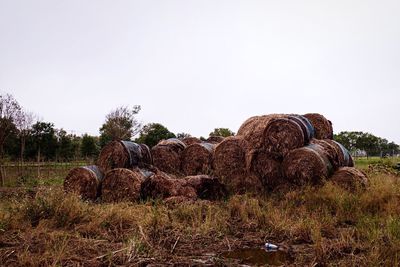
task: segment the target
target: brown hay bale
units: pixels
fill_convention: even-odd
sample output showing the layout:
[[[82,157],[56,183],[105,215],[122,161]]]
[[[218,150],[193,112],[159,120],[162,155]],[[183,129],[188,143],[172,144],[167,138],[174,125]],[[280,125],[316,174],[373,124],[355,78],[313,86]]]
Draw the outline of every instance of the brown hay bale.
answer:
[[[242,124],[238,131],[237,136],[241,136],[248,142],[249,146],[253,149],[261,149],[264,145],[264,141],[262,137],[266,127],[271,119],[281,117],[284,115],[282,114],[272,114],[268,115],[260,116],[255,116],[248,119]]]
[[[327,154],[328,157],[331,163],[335,170],[340,167],[353,167],[353,161],[351,156],[349,152],[344,147],[344,146],[337,142],[333,140],[327,139],[322,140],[318,139],[313,139],[312,142],[314,144],[318,144],[322,146]]]
[[[314,138],[315,134],[315,130],[311,122],[305,117],[301,115],[295,114],[290,114],[288,118],[297,122],[301,128],[303,132],[305,140],[305,142],[304,144],[306,145]]]
[[[331,142],[336,145],[341,153],[339,153],[339,156],[341,164],[340,166],[345,167],[354,167],[354,162],[350,153],[343,145],[338,142],[332,140]]]
[[[261,181],[254,175],[249,174],[247,166],[249,161],[249,147],[247,142],[242,136],[232,136],[224,139],[221,143],[216,146],[214,153],[214,162],[213,160],[214,171],[216,175],[227,188],[228,192],[233,193],[240,193],[252,192],[259,193],[262,189]]]
[[[222,136],[210,136],[206,141],[209,143],[218,144],[222,142],[225,138]]]
[[[298,121],[293,119],[289,116],[285,117],[274,118],[270,119],[261,137],[259,137],[263,139],[265,150],[273,156],[277,158],[281,158],[286,155],[289,151],[304,146],[307,142],[307,138],[304,134],[303,130]]]
[[[368,184],[368,179],[365,173],[353,167],[343,167],[341,168],[340,168],[335,172],[331,178],[332,182],[338,185],[344,189],[353,192],[357,190],[358,189],[365,189]]]
[[[303,115],[305,117],[311,122],[315,130],[315,138],[320,139],[333,139],[333,132],[332,123],[322,115],[317,113],[310,113]]]
[[[145,180],[145,177],[139,169],[130,170],[128,169],[118,168],[107,172],[104,178],[102,185],[102,200],[105,202],[133,201],[134,202],[140,200],[140,190],[142,182]]]
[[[181,140],[186,146],[188,146],[194,144],[200,143],[202,142],[199,138],[195,137],[186,137]]]
[[[180,153],[173,149],[169,146],[165,145],[157,145],[152,148],[152,152],[154,165],[156,167],[162,171],[169,173],[179,174],[180,172],[181,158]]]
[[[215,172],[218,177],[227,177],[235,175],[242,175],[246,173],[248,158],[248,149],[249,149],[247,141],[243,137],[239,136],[226,137],[227,138],[215,147],[214,154],[214,159],[213,163]]]
[[[315,144],[320,145],[323,149],[329,160],[331,162],[332,166],[335,170],[342,166],[344,157],[343,156],[342,152],[339,146],[331,140],[329,139],[323,139],[325,140],[319,139],[313,139],[310,144]]]
[[[64,180],[63,188],[64,186],[64,191],[69,193],[72,192],[80,195],[82,199],[89,200],[94,200],[100,195],[101,183],[103,179],[103,174],[97,166],[93,165],[89,166],[75,168],[70,171]]]
[[[101,171],[105,173],[110,170],[117,168],[123,168],[132,169],[138,166],[144,167],[152,164],[151,154],[147,146],[143,144],[140,145],[130,141],[112,141],[105,146],[101,151],[98,160],[98,165]]]
[[[283,178],[281,166],[281,161],[276,159],[267,152],[263,151],[256,150],[251,152],[249,167],[251,173],[255,174],[261,181],[263,185],[266,190],[272,190],[285,182]]]
[[[113,141],[109,143],[101,150],[101,151],[97,162],[100,169],[103,173],[105,173],[110,170],[116,168],[123,168],[128,167],[129,161],[129,157],[128,153],[122,143],[118,141]]]
[[[177,174],[181,174],[181,155],[186,146],[184,143],[177,139],[167,139],[169,140],[164,140],[152,148],[152,153],[154,166],[163,171],[168,173]]]
[[[151,176],[145,179],[145,180],[142,184],[140,194],[142,199],[148,199],[150,198],[155,199],[159,198],[164,199],[171,197],[180,196],[193,199],[197,199],[197,195],[195,189],[189,185],[185,179],[175,179],[166,174],[162,172],[158,172]]]
[[[272,156],[276,158],[281,158],[291,150],[301,147],[307,144],[313,135],[313,128],[306,118],[299,115],[272,114],[268,115],[253,117],[244,122],[238,131],[238,135],[242,137],[247,141],[252,150],[264,149]]]
[[[323,179],[328,178],[333,170],[332,166],[323,147],[317,144],[312,144],[305,147],[299,148],[292,151],[284,158],[282,165],[283,172],[286,179],[290,182],[298,185],[311,184],[319,184]]]
[[[190,176],[186,177],[187,183],[195,189],[197,194],[200,199],[212,200],[216,200],[224,198],[227,196],[227,191],[225,187],[217,178],[211,177],[207,175],[199,175],[195,176]]]
[[[198,144],[193,144],[185,148],[186,149],[182,152],[181,159],[182,165],[182,170],[185,175],[189,175],[206,174],[211,172],[212,168],[212,163],[215,146],[214,144],[206,143],[200,143]]]

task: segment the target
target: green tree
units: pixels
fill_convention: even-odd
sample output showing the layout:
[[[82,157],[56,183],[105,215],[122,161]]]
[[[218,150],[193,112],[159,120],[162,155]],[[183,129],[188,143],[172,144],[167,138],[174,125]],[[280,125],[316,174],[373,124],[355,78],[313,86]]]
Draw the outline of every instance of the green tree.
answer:
[[[61,129],[57,132],[57,136],[56,136],[58,141],[57,150],[57,157],[59,160],[66,161],[73,159],[75,155],[76,143],[74,143],[74,140],[75,136],[68,134],[65,130]]]
[[[57,145],[57,141],[55,133],[54,124],[45,122],[36,122],[32,127],[31,137],[36,153],[36,157],[38,162],[42,161],[42,157],[48,160],[54,158],[56,154]]]
[[[10,135],[17,132],[17,129],[15,124],[17,120],[20,116],[21,110],[22,110],[18,102],[9,94],[0,95],[0,183],[3,187],[4,183],[4,171],[3,167],[4,157],[4,147],[5,143]]]
[[[140,132],[142,126],[140,122],[136,118],[136,116],[142,108],[138,105],[134,105],[132,109],[124,106],[118,108],[112,111],[106,116],[106,120],[100,129],[100,142],[102,147],[110,141],[115,140],[129,140],[138,133]]]
[[[140,133],[140,137],[135,140],[138,143],[143,143],[151,147],[155,146],[158,142],[164,139],[172,138],[176,137],[174,133],[170,132],[166,127],[159,123],[151,123],[146,125],[145,125]]]
[[[229,129],[227,128],[215,128],[214,131],[209,134],[209,136],[219,136],[226,137],[235,135],[235,133]]]
[[[392,142],[390,144],[387,139],[381,138],[374,135],[370,133],[366,133],[358,131],[354,131],[350,132],[345,131],[335,135],[334,139],[345,146],[347,148],[352,151],[359,149],[365,151],[367,154],[367,156],[377,156],[389,153],[390,154],[397,153],[398,149],[398,145]]]
[[[99,152],[98,142],[96,138],[87,134],[85,134],[82,136],[81,147],[81,155],[86,158],[93,157],[97,156]]]

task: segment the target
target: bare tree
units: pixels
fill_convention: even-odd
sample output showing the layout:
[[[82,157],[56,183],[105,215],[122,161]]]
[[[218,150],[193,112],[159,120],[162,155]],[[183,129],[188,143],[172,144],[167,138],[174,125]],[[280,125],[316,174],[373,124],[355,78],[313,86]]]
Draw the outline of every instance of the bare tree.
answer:
[[[138,104],[132,107],[134,108],[129,108],[125,106],[118,107],[118,108],[112,111],[106,116],[106,120],[100,129],[101,137],[103,145],[109,141],[114,140],[128,140],[140,132],[142,125],[135,117],[139,112],[141,108]]]
[[[4,185],[4,171],[3,167],[4,163],[4,145],[7,139],[16,129],[15,123],[20,114],[22,110],[18,102],[14,98],[11,94],[6,94],[4,95],[0,95],[0,166],[1,164],[0,173],[0,179],[1,185]]]

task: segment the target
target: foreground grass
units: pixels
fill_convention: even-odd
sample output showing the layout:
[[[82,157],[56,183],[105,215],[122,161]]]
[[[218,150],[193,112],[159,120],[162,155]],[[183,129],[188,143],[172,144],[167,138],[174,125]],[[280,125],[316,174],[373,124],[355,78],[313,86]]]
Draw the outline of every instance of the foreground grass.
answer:
[[[306,188],[283,193],[276,193],[266,197],[234,196],[224,201],[214,202],[202,201],[173,205],[169,205],[159,202],[106,204],[82,202],[77,196],[63,194],[60,187],[45,188],[38,191],[35,197],[22,191],[15,196],[8,196],[0,200],[0,263],[5,266],[118,266],[123,265],[144,266],[150,263],[178,263],[182,265],[210,264],[224,266],[238,264],[219,257],[220,252],[237,248],[260,246],[264,242],[277,243],[286,248],[290,255],[287,265],[314,266],[334,265],[339,266],[398,266],[400,259],[400,184],[396,176],[377,174],[371,176],[371,183],[365,192],[349,193],[329,183],[320,188]]]

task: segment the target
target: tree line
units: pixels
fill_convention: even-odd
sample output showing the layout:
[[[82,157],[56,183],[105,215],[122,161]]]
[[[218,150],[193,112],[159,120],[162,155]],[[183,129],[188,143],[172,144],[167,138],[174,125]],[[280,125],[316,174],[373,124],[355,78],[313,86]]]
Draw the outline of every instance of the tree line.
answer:
[[[37,120],[33,114],[24,110],[13,96],[9,94],[0,95],[0,152],[1,164],[6,159],[13,161],[18,161],[22,162],[27,161],[67,161],[93,158],[97,157],[102,147],[112,140],[131,140],[141,143],[145,143],[151,147],[157,144],[160,140],[174,137],[181,138],[191,136],[187,133],[173,133],[166,127],[159,123],[151,123],[144,125],[137,119],[137,114],[141,111],[141,106],[137,105],[130,107],[121,106],[113,110],[105,116],[105,121],[99,129],[99,136],[94,136],[86,134],[80,136],[69,133],[63,129],[56,129],[53,123]],[[217,128],[209,134],[211,136],[215,135],[228,136],[235,134],[227,128]]]
[[[93,158],[97,157],[102,147],[112,140],[130,140],[140,143],[144,143],[151,147],[156,145],[161,139],[189,137],[190,133],[173,133],[160,123],[149,123],[144,125],[136,118],[141,109],[140,105],[129,107],[122,106],[115,109],[105,116],[105,120],[99,129],[99,136],[94,136],[86,134],[80,136],[69,133],[63,129],[56,129],[53,123],[37,120],[33,114],[25,110],[11,94],[0,94],[0,163],[3,163],[5,158],[15,161],[66,161]],[[359,132],[345,132],[335,134],[334,139],[341,143],[354,153],[361,152],[369,156],[382,156],[399,154],[399,145],[369,133]],[[227,128],[215,128],[208,136],[230,136],[236,134]]]
[[[344,131],[334,135],[334,139],[342,144],[354,154],[357,155],[357,154],[367,156],[379,156],[383,157],[388,156],[393,156],[399,154],[399,145],[393,142],[389,142],[388,140],[384,138],[378,137],[372,134],[359,131]]]

